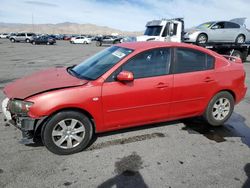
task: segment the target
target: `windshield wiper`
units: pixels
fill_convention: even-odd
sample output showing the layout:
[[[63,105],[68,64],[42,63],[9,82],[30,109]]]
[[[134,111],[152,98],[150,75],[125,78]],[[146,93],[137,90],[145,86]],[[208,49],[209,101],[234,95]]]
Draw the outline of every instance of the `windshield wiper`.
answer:
[[[68,73],[73,76],[79,78],[80,76],[77,72],[72,69],[77,65],[74,65],[69,67],[68,66],[67,71]]]
[[[74,65],[69,67],[68,66],[67,71],[68,73],[73,76],[80,79],[90,80],[94,80],[94,79],[86,77],[86,76],[81,75],[72,69],[77,65]]]

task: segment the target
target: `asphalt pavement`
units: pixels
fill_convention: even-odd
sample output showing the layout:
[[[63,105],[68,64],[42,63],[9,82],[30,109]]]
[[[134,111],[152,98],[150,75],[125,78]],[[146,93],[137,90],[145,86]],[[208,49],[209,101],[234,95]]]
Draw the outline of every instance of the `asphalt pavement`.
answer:
[[[0,187],[19,188],[81,187],[86,188],[99,187],[103,188],[110,187],[129,187],[133,188],[148,187],[157,188],[164,187],[178,188],[223,187],[230,188],[241,187],[245,188],[250,187],[250,94],[249,90],[244,100],[236,106],[232,116],[223,127],[210,128],[200,121],[187,122],[175,121],[150,125],[102,134],[96,136],[87,150],[73,155],[65,156],[59,156],[50,152],[40,144],[26,146],[20,143],[21,132],[12,126],[4,126],[3,117],[0,109]],[[2,92],[4,86],[11,81],[38,70],[59,66],[68,66],[77,64],[105,47],[97,47],[93,44],[89,45],[75,45],[65,41],[58,41],[56,45],[34,45],[23,43],[11,43],[3,38],[0,42],[0,102],[5,98]],[[247,75],[246,83],[250,89],[250,57],[248,61],[244,64]]]

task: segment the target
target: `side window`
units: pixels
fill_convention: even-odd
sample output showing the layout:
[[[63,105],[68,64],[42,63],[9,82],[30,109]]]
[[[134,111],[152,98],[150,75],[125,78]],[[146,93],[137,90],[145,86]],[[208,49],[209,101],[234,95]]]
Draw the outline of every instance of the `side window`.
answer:
[[[240,25],[237,24],[232,22],[227,22],[226,21],[225,28],[231,28],[229,29],[236,28],[240,28]]]
[[[213,26],[211,27],[214,29],[224,29],[225,27],[225,22],[219,22],[217,23]]]
[[[202,71],[212,69],[214,68],[214,58],[211,56],[202,52],[196,50],[184,48],[177,48],[176,51],[176,59],[174,67],[174,73],[185,73],[189,72]]]
[[[164,75],[169,73],[170,61],[170,49],[168,48],[159,48],[161,49],[156,49],[147,51],[140,54],[136,56],[130,60],[125,64],[122,66],[122,70],[124,70],[133,72],[135,80],[137,78],[141,78],[157,76]]]
[[[169,35],[169,28],[170,24],[169,21],[166,25],[162,34],[162,37],[165,37]]]

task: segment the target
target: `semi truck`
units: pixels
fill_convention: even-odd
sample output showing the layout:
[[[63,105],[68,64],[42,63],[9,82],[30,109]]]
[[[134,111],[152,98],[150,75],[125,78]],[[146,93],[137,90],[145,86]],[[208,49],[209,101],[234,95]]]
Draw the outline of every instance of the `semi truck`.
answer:
[[[185,34],[184,19],[182,18],[172,18],[174,19],[169,19],[155,20],[149,21],[146,25],[146,29],[144,35],[140,36],[139,36],[135,39],[138,41],[157,41],[178,42],[185,42]],[[240,43],[242,44],[236,43],[214,42],[206,43],[200,44],[202,43],[193,43],[195,44],[212,50],[224,55],[236,56],[241,58],[243,62],[246,61],[247,57],[250,53],[250,40],[248,43],[247,41],[244,43]]]

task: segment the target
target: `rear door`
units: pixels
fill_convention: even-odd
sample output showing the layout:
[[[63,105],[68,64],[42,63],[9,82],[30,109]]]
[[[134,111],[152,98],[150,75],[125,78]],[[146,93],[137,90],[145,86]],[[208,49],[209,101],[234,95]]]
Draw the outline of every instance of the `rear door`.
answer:
[[[169,115],[173,81],[173,75],[169,74],[169,72],[171,57],[170,48],[160,48],[143,52],[131,59],[112,74],[108,80],[103,84],[102,95],[104,119],[105,126],[107,129],[111,129],[115,127],[125,127],[133,125],[147,123],[164,119],[168,119]],[[123,83],[115,80],[117,74],[123,70],[129,71],[133,73],[135,78],[133,82]]]
[[[173,70],[174,75],[173,96],[173,100],[171,114],[174,117],[183,117],[195,114],[199,114],[203,111],[205,106],[211,95],[215,89],[216,85],[216,79],[214,76],[214,58],[211,56],[200,51],[195,50],[187,48],[176,48],[175,53],[175,60]]]
[[[224,22],[226,23],[225,26],[227,30],[227,34],[228,38],[227,40],[231,42],[235,42],[235,41],[237,37],[240,33],[240,25],[237,24],[232,22]]]

